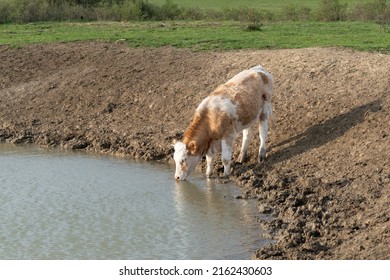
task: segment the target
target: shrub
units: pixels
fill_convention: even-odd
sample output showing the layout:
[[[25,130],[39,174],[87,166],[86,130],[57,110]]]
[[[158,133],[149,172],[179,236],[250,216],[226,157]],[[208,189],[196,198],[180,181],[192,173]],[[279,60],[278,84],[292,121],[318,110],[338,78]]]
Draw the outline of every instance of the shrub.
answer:
[[[159,19],[169,19],[171,20],[179,18],[182,12],[182,10],[178,5],[174,3],[170,0],[166,0],[166,1],[161,7],[159,10],[158,15]]]
[[[264,11],[252,8],[244,7],[242,8],[236,8],[224,9],[223,14],[224,12],[224,19],[231,20],[233,20],[243,22],[253,22],[270,21],[275,19],[276,15],[273,13],[269,11]]]
[[[206,18],[206,16],[207,12],[204,10],[197,7],[189,7],[187,8],[183,8],[181,12],[180,18],[185,19],[200,20]]]
[[[119,4],[115,6],[115,10],[117,15],[121,21],[128,20],[137,20],[142,18],[142,11],[140,7],[140,5],[135,5],[135,3],[131,1],[127,1],[119,5]]]
[[[350,17],[353,20],[360,20],[364,21],[371,20],[377,21],[379,17],[380,18],[386,19],[387,18],[386,14],[390,13],[388,12],[390,8],[388,5],[386,0],[375,0],[367,3],[359,3],[351,10]]]
[[[11,4],[10,2],[5,0],[5,1],[0,2],[0,23],[4,23],[11,22],[12,20],[12,15],[11,17],[12,12],[14,9]]]
[[[252,9],[248,9],[247,13],[243,15],[241,22],[243,25],[243,29],[246,31],[260,31],[263,25],[261,22],[261,18],[260,14],[256,13],[257,12]]]
[[[45,15],[45,11],[47,4],[48,3],[44,0],[22,0],[18,3],[19,5],[18,16],[21,22],[26,22],[41,21],[46,19]]]
[[[321,2],[319,10],[319,19],[325,21],[337,21],[346,19],[346,10],[347,6],[346,4],[342,4],[339,0],[321,0]]]
[[[281,18],[284,20],[294,21],[303,20],[309,20],[311,17],[311,9],[307,7],[300,7],[296,5],[291,5],[291,4],[286,6],[282,8]]]
[[[204,9],[197,7],[182,7],[172,1],[168,0],[161,6],[150,3],[146,0],[0,0],[0,23],[15,22],[29,22],[49,20],[72,20],[76,19],[93,20],[166,20],[181,19],[204,20],[233,20],[241,22],[243,30],[261,30],[261,22],[283,20],[293,21],[300,20],[310,20],[335,21],[347,19],[373,21],[387,28],[390,20],[390,1],[384,0],[365,0],[370,2],[359,3],[349,9],[347,14],[347,6],[338,0],[321,0],[318,10],[313,11],[309,8],[296,5],[288,4],[279,12],[244,7],[240,8],[218,9]]]
[[[56,21],[69,20],[78,20],[82,19],[89,20],[96,20],[96,15],[91,7],[83,7],[79,5],[75,5],[64,1],[58,1],[52,4],[48,4],[44,10],[45,16],[45,20],[52,20]]]
[[[388,32],[390,31],[390,7],[387,7],[382,13],[376,16],[375,21],[377,23],[380,25],[383,31]]]

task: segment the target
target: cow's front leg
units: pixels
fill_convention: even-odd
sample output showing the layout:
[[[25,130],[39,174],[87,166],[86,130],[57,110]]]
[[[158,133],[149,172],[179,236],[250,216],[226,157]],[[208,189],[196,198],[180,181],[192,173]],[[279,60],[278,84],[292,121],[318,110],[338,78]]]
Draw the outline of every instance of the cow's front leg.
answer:
[[[207,165],[206,170],[206,175],[209,179],[211,177],[213,172],[214,166],[214,158],[215,154],[220,152],[221,150],[221,142],[219,141],[213,141],[210,145],[209,149],[206,154],[206,161]]]
[[[209,152],[206,155],[206,161],[207,165],[206,170],[206,175],[209,179],[211,177],[213,172],[214,158],[214,154]]]

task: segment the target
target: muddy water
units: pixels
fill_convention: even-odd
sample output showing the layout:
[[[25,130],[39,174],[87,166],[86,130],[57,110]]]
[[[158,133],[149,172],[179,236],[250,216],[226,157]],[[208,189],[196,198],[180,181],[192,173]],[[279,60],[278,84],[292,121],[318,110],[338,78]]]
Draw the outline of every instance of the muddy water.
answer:
[[[18,146],[0,143],[0,259],[249,259],[254,250],[261,246],[264,240],[259,240],[259,231],[253,202],[234,199],[239,190],[232,184],[219,184],[214,181],[207,181],[202,174],[195,174],[189,182],[178,183],[173,180],[173,171],[170,165],[143,163],[79,153],[43,149],[33,146]]]

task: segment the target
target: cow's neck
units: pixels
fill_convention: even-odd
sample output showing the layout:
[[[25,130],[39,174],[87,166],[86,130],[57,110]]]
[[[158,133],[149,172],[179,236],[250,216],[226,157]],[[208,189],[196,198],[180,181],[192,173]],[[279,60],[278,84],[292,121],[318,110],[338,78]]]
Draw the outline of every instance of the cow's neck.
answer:
[[[210,126],[208,122],[207,114],[197,114],[194,118],[191,124],[187,129],[184,134],[183,139],[183,143],[187,145],[191,142],[194,141],[197,148],[194,154],[198,156],[202,156],[206,154],[209,148],[212,141],[211,136],[210,130]]]

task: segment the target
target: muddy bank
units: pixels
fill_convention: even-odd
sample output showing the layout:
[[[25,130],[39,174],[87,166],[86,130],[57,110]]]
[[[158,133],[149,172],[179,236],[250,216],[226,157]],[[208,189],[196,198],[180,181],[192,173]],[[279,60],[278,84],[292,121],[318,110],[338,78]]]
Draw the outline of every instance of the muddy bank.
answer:
[[[390,259],[390,55],[335,49],[276,50],[221,52],[194,52],[174,48],[144,49],[131,49],[121,44],[95,43],[73,43],[69,44],[34,45],[17,49],[0,45],[0,140],[15,143],[30,142],[45,146],[55,146],[144,159],[172,162],[172,140],[180,137],[190,120],[197,104],[218,85],[242,70],[259,63],[271,72],[276,82],[273,100],[274,110],[268,145],[268,160],[264,165],[254,162],[258,143],[256,138],[250,149],[251,160],[242,165],[235,163],[231,179],[242,187],[242,198],[250,197],[258,200],[259,213],[272,214],[274,219],[268,222],[260,222],[279,242],[257,250],[253,257],[263,259]],[[216,162],[215,171],[222,170],[221,164]],[[238,141],[234,156],[238,155]]]

